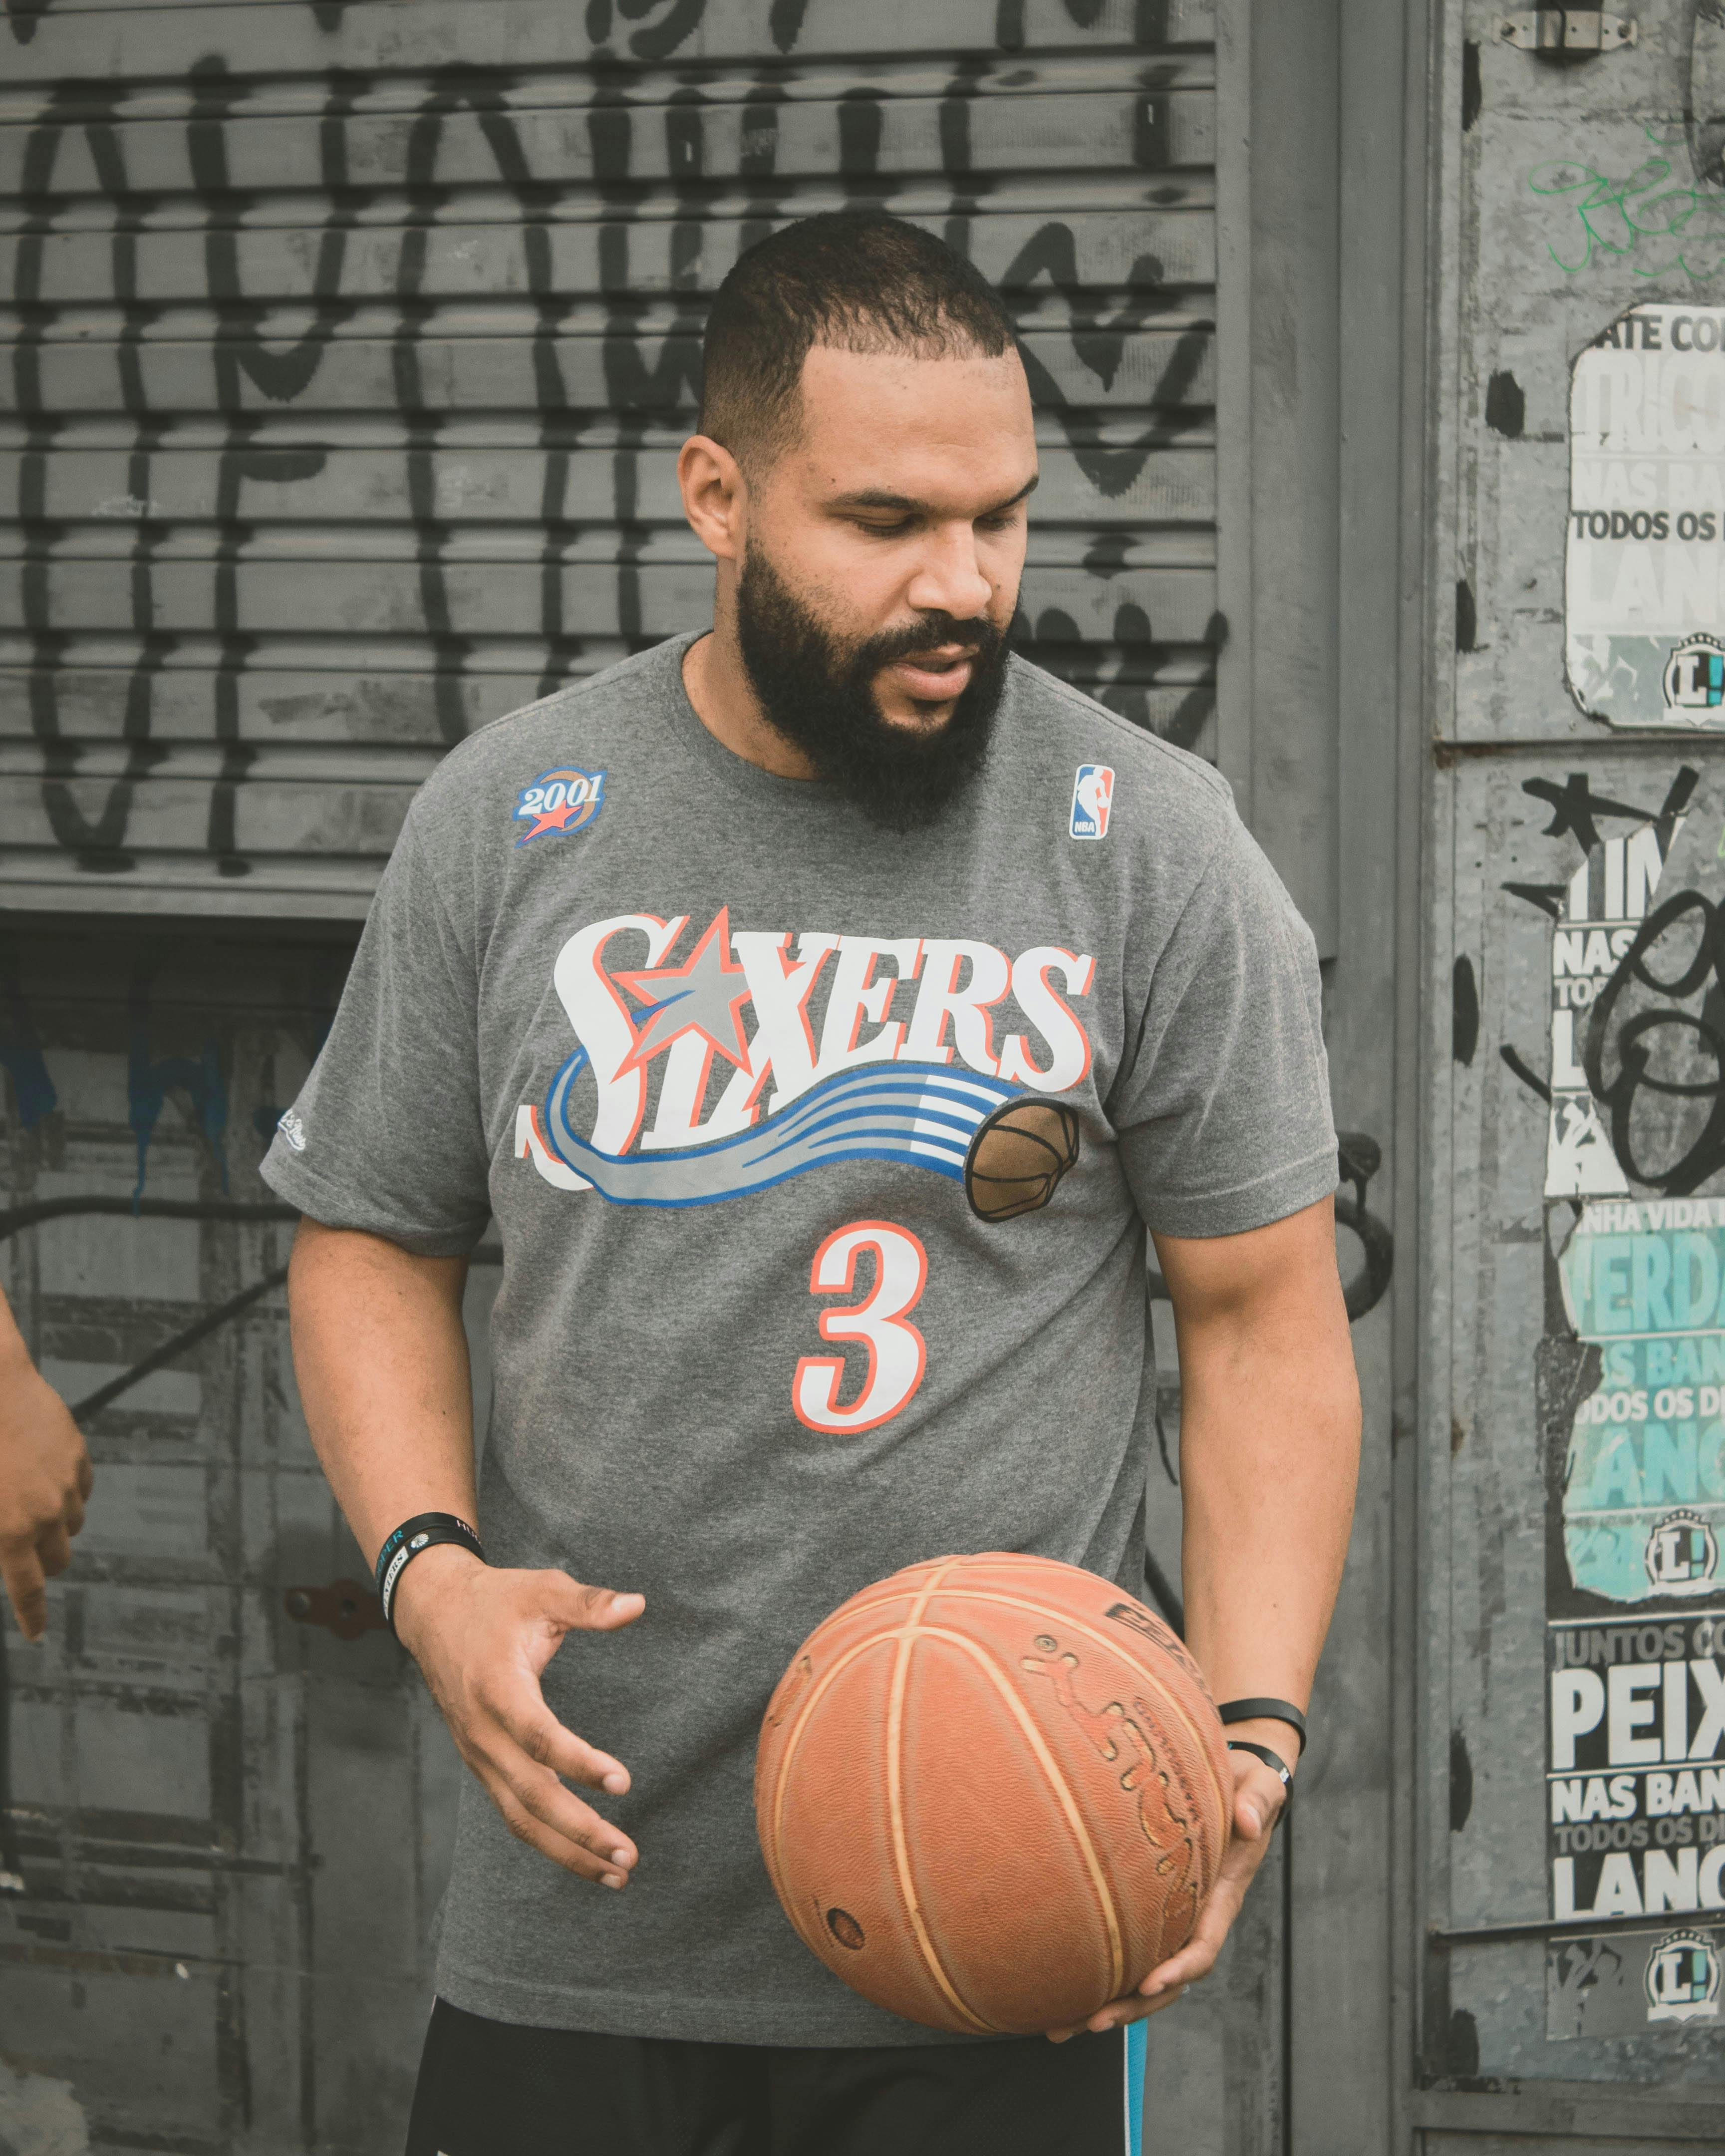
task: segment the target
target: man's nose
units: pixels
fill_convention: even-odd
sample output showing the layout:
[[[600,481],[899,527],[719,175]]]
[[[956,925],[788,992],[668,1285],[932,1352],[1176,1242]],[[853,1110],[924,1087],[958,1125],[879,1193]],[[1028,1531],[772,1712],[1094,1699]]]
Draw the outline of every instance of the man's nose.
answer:
[[[973,531],[968,522],[942,528],[930,535],[906,594],[908,605],[920,612],[943,612],[961,621],[985,616],[993,597],[993,583],[980,567]]]

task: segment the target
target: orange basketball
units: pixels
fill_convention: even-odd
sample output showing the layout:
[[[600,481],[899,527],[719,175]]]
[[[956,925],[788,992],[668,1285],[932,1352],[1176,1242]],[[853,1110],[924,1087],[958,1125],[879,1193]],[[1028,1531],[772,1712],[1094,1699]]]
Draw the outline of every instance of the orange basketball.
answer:
[[[771,1881],[798,1934],[829,1968],[872,2002],[920,2023],[956,2032],[1029,2034],[1075,2023],[1132,1988],[1189,1938],[1228,1843],[1233,1779],[1221,1726],[1202,1675],[1166,1625],[1104,1578],[1035,1556],[991,1553],[918,1563],[851,1597],[810,1634],[773,1693],[761,1732],[754,1784],[757,1829]]]

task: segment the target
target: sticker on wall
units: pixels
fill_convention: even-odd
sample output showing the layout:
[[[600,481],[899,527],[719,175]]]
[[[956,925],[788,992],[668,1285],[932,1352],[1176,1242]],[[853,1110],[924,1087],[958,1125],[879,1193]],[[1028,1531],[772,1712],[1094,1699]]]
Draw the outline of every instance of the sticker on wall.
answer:
[[[1625,1928],[1604,1936],[1568,1936],[1550,1941],[1547,1956],[1547,2035],[1551,2041],[1641,2034],[1662,2026],[1680,2027],[1696,2023],[1713,2030],[1720,2025],[1722,1987],[1725,1989],[1725,1931],[1709,1926],[1685,1926],[1661,1930]]]
[[[1615,726],[1725,731],[1725,307],[1645,304],[1615,320],[1576,359],[1572,372],[1569,425],[1571,459],[1565,578],[1566,665],[1569,690],[1584,712]]]

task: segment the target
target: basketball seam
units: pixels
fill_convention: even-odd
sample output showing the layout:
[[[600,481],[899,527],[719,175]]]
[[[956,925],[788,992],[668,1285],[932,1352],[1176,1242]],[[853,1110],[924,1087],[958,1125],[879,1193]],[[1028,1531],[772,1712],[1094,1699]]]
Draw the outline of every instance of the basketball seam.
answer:
[[[1111,1999],[1118,1995],[1125,1974],[1124,1948],[1119,1915],[1092,1837],[1076,1801],[1028,1707],[1012,1688],[1008,1673],[1000,1669],[987,1649],[961,1634],[925,1625],[918,1628],[918,1636],[942,1640],[958,1647],[979,1664],[1007,1706],[1034,1753],[1070,1827],[1100,1902],[1109,1938],[1111,1964]]]
[[[914,1640],[922,1635],[921,1614],[950,1568],[942,1564],[919,1590],[900,1628],[889,1701],[886,1734],[886,1781],[889,1818],[895,1867],[903,1906],[920,1953],[930,1974],[953,2006],[981,2030],[999,2034],[994,2026],[963,1999],[929,1938],[918,1902],[910,1864],[901,1784],[903,1702]]]
[[[813,1710],[840,1675],[870,1649],[892,1641],[894,1634],[878,1632],[843,1652],[816,1683],[788,1732],[778,1765],[773,1795],[773,1848],[768,1858],[776,1887],[784,1876],[781,1852],[784,1796],[790,1764]],[[814,1943],[803,1928],[800,1914],[793,1913],[793,1922],[812,1948]],[[789,1910],[790,1898],[782,1892],[780,1898]]]
[[[843,1672],[872,1648],[901,1642],[913,1620],[908,1616],[900,1626],[870,1636],[845,1650],[817,1681],[788,1730],[778,1762],[773,1793],[773,1847],[768,1856],[768,1868],[780,1899],[805,1943],[819,1956],[819,1934],[804,1929],[801,1908],[792,1911],[792,1898],[782,1890],[784,1874],[781,1854],[784,1798],[790,1765],[815,1707]],[[902,1828],[901,1801],[892,1765],[895,1748],[892,1717],[888,1714],[888,1807],[895,1841],[895,1867],[912,1933],[927,1968],[950,2005],[980,2033],[1002,2033],[967,2005],[954,1988],[923,1934],[899,1844]]]
[[[1067,1612],[980,1586],[949,1586],[945,1591],[1060,1624],[1123,1660],[1126,1653],[1119,1641],[1093,1629],[1086,1621]],[[1204,1759],[1208,1780],[1217,1804],[1218,1819],[1217,1860],[1219,1864],[1228,1839],[1229,1806],[1226,1792],[1217,1781],[1203,1736],[1174,1694],[1165,1691],[1162,1696],[1196,1745]],[[874,1605],[859,1601],[855,1614],[860,1614]],[[906,1590],[900,1589],[896,1596],[880,1598],[884,1601],[901,1598]]]

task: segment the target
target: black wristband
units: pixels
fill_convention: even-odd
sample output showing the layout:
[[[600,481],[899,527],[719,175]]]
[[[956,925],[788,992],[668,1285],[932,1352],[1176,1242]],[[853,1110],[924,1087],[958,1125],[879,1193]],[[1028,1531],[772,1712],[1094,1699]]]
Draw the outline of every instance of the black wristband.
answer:
[[[1253,1697],[1231,1701],[1218,1707],[1219,1717],[1225,1726],[1250,1719],[1273,1719],[1281,1721],[1295,1729],[1300,1739],[1301,1755],[1308,1742],[1305,1712],[1288,1701],[1268,1697]]]
[[[401,1573],[413,1558],[428,1548],[450,1543],[467,1548],[485,1563],[485,1552],[475,1529],[456,1516],[444,1512],[430,1512],[409,1518],[389,1535],[380,1549],[375,1568],[376,1585],[384,1619],[392,1633],[395,1634],[394,1598]]]
[[[1242,1751],[1255,1756],[1280,1777],[1285,1790],[1285,1799],[1274,1824],[1279,1825],[1282,1815],[1291,1804],[1293,1780],[1291,1770],[1271,1748],[1247,1740],[1227,1740],[1227,1748],[1231,1751]]]

